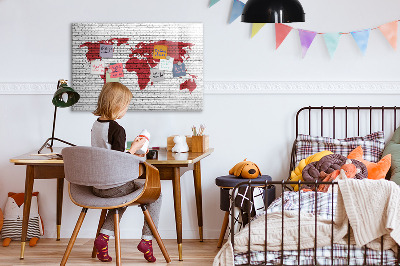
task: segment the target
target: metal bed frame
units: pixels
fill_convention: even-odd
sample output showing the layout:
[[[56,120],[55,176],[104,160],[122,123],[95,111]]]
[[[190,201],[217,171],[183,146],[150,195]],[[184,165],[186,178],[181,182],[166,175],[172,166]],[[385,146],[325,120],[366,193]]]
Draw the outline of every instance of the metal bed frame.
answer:
[[[400,108],[396,107],[371,107],[373,106],[365,107],[338,107],[334,106],[330,107],[302,107],[296,114],[296,139],[299,134],[299,125],[300,115],[304,111],[308,111],[308,134],[311,135],[312,128],[311,121],[313,109],[319,111],[320,119],[320,136],[324,136],[324,111],[329,109],[332,116],[332,137],[336,138],[336,123],[338,119],[336,119],[337,112],[344,112],[344,121],[341,121],[344,126],[345,132],[345,137],[348,137],[349,113],[356,112],[357,120],[357,136],[360,136],[360,113],[369,112],[369,132],[372,133],[373,119],[373,114],[380,111],[381,113],[381,130],[384,131],[385,127],[385,114],[388,111],[393,112],[393,130],[396,129],[397,112]],[[318,186],[326,184],[332,185],[332,189],[338,184],[336,181],[328,182],[321,182],[317,181],[313,182],[291,181],[253,181],[251,180],[243,182],[235,186],[231,195],[235,195],[236,190],[240,187],[247,186],[263,188],[265,192],[266,198],[268,198],[268,187],[272,185],[281,186],[282,194],[287,190],[291,190],[288,185],[295,184],[300,186],[302,184],[311,185],[315,185],[314,191],[317,192]],[[264,261],[258,265],[272,265],[267,263],[267,234],[268,230],[267,207],[267,201],[265,201],[265,238]],[[235,215],[234,200],[232,196],[231,205],[231,224],[230,241],[234,249],[234,219]],[[315,215],[315,231],[313,264],[307,265],[318,265],[316,252],[317,244],[317,215]],[[334,218],[333,214],[334,208],[334,193],[332,193],[332,222],[331,253],[332,266],[334,262],[333,237],[333,230]],[[248,223],[249,231],[249,241],[247,247],[247,265],[251,265],[251,251],[250,247],[251,239],[251,220],[250,218]],[[280,265],[284,265],[283,262],[284,258],[283,254],[284,248],[284,219],[282,215],[282,233],[280,255]],[[289,177],[291,171],[296,168],[295,161],[296,156],[295,151],[296,141],[295,140],[291,155]],[[350,226],[349,224],[347,238],[347,265],[350,265]],[[300,256],[301,252],[300,245],[301,239],[299,230],[298,234],[297,265],[305,265],[300,263]],[[383,235],[381,238],[381,248],[380,265],[385,265],[383,259]],[[397,245],[398,251],[395,265],[400,265],[400,246]],[[363,246],[364,252],[364,261],[363,265],[367,265],[367,261],[366,246]],[[317,193],[315,193],[315,213],[317,213],[317,201],[318,203]],[[300,203],[298,212],[299,216],[298,225],[300,228]],[[284,212],[284,197],[282,197],[282,212]],[[299,202],[301,202],[301,193],[299,189]],[[250,188],[250,198],[252,198],[252,191]]]

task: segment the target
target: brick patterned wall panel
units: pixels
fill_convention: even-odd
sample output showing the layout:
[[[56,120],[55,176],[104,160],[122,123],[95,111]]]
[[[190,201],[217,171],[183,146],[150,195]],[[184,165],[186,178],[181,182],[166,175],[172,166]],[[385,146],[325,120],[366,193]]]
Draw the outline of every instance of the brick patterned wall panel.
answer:
[[[203,104],[203,25],[198,23],[72,23],[72,86],[81,96],[80,101],[73,106],[73,110],[82,111],[92,111],[96,108],[97,98],[106,80],[106,74],[92,74],[91,67],[93,62],[102,62],[106,72],[111,73],[111,64],[122,63],[123,67],[123,77],[120,77],[120,82],[128,87],[132,92],[134,98],[128,110],[143,111],[202,111]],[[174,69],[170,69],[159,71],[160,59],[154,53],[154,47],[167,48],[166,55],[173,59]],[[112,45],[113,52],[112,59],[99,51],[108,45]],[[175,67],[179,73],[174,75]]]

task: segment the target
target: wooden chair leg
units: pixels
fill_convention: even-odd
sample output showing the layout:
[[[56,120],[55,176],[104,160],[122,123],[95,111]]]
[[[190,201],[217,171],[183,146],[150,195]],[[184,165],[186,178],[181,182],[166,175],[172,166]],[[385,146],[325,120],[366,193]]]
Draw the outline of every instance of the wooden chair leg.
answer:
[[[224,240],[224,238],[228,224],[229,220],[229,211],[226,211],[225,214],[223,222],[221,229],[219,240],[217,246],[217,248],[221,248],[223,240]]]
[[[114,225],[115,243],[116,261],[116,265],[119,266],[121,265],[121,254],[120,239],[120,235],[119,218],[119,214],[118,209],[115,209],[114,220]]]
[[[152,219],[150,214],[145,205],[140,205],[144,214],[145,219],[151,230],[153,235],[155,238],[164,257],[167,263],[170,263],[171,261],[171,260],[167,251],[164,245],[156,227]]]
[[[65,252],[61,262],[60,265],[63,266],[65,265],[71,252],[73,246],[78,234],[84,219],[87,212],[87,208],[82,208],[82,210],[77,222],[74,230],[71,237]]]
[[[97,238],[103,225],[105,221],[105,218],[107,213],[107,209],[103,209],[100,216],[98,227],[96,235],[96,236],[95,240]],[[97,252],[97,251],[94,245],[93,244],[92,257],[92,258],[96,258]]]

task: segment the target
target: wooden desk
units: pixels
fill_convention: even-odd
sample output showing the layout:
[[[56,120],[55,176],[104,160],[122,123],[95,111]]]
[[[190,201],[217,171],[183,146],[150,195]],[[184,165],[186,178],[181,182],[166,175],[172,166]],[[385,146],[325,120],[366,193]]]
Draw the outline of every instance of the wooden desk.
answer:
[[[10,162],[16,165],[26,165],[26,172],[23,216],[21,240],[21,248],[20,259],[24,259],[24,254],[25,248],[31,202],[34,179],[57,179],[57,210],[56,214],[57,218],[57,241],[60,241],[60,234],[62,211],[63,192],[64,182],[64,168],[62,159],[53,159],[57,156],[48,156],[32,155],[37,154],[37,150],[11,159]],[[50,153],[50,150],[44,149],[42,153]],[[60,152],[62,150],[54,148],[56,152]]]
[[[175,154],[171,152],[167,152],[166,149],[160,149],[157,160],[147,160],[147,162],[158,168],[161,180],[171,180],[173,184],[173,191],[175,215],[179,260],[182,260],[182,222],[181,195],[180,178],[187,170],[193,170],[194,185],[197,211],[200,241],[203,241],[203,227],[202,204],[201,179],[201,172],[200,161],[212,153],[214,149],[210,149],[203,153],[195,153]],[[64,179],[63,160],[54,156],[42,156],[36,155],[37,151],[32,152],[10,159],[10,162],[16,165],[26,165],[25,193],[21,242],[21,253],[20,258],[23,259],[26,242],[26,239],[34,179],[44,179],[57,178],[57,240],[60,240],[60,235],[62,208]],[[54,148],[54,151],[60,153],[61,148]],[[51,152],[45,150],[41,153]]]

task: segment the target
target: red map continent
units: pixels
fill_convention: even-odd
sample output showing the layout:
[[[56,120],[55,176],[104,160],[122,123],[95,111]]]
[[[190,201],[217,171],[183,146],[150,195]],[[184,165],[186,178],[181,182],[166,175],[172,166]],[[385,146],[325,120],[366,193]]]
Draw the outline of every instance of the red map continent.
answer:
[[[180,85],[180,90],[187,89],[191,92],[192,92],[196,89],[197,85],[195,81],[190,79],[188,80],[187,80],[181,84]]]
[[[131,48],[131,53],[128,60],[125,64],[125,67],[128,72],[135,72],[138,77],[138,83],[140,90],[146,89],[150,81],[150,76],[151,72],[150,69],[156,67],[159,63],[160,59],[154,59],[153,57],[154,45],[163,45],[168,46],[167,56],[174,58],[174,64],[185,61],[190,57],[186,49],[190,49],[194,44],[190,43],[162,40],[160,41],[147,43],[143,42],[138,43],[134,48]],[[124,44],[128,44],[129,38],[114,38],[107,40],[103,40],[96,42],[86,42],[79,46],[80,48],[87,47],[86,57],[89,63],[90,62],[97,59],[102,59],[100,56],[100,44],[115,44],[119,46]],[[192,78],[180,84],[180,90],[187,89],[191,92],[196,89],[197,86],[195,80],[197,77],[188,73]],[[100,76],[106,84],[106,74],[100,75]],[[106,67],[105,73],[109,70]]]
[[[123,44],[127,44],[127,43],[129,40],[129,38],[111,38],[113,39],[106,40],[102,40],[98,42],[87,42],[80,45],[80,48],[85,47],[89,48],[88,49],[86,56],[87,60],[90,62],[97,59],[101,59],[100,54],[100,44],[114,44],[116,40],[117,44],[117,46],[119,46]]]
[[[174,63],[183,62],[189,58],[189,56],[186,49],[190,49],[195,44],[180,42],[176,42],[161,40],[161,41],[147,43],[141,42],[136,45],[135,48],[131,48],[132,53],[129,55],[130,59],[126,63],[125,69],[129,72],[135,72],[138,77],[138,81],[140,90],[145,89],[150,81],[150,68],[154,68],[158,64],[160,60],[158,59],[154,59],[152,54],[154,50],[154,45],[164,45],[168,46],[167,54],[174,59]]]
[[[108,69],[106,66],[104,74],[99,76],[103,79],[105,85],[106,81],[106,74],[108,70]]]

